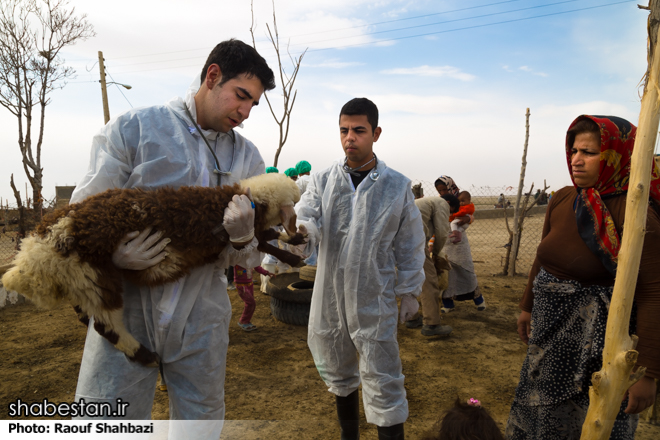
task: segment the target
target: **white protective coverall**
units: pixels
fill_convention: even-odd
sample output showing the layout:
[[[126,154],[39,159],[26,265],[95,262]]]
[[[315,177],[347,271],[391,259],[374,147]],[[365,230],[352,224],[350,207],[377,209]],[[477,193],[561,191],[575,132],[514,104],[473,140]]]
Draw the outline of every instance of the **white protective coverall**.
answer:
[[[298,176],[296,183],[300,190],[301,194],[301,195],[306,191],[308,184],[311,179],[311,175],[304,175]]]
[[[197,268],[174,283],[156,287],[139,287],[124,281],[124,322],[133,336],[149,349],[158,353],[163,364],[170,402],[170,416],[172,420],[204,420],[208,422],[170,423],[170,438],[219,438],[225,413],[224,384],[231,306],[227,293],[227,281],[224,271],[230,265],[239,264],[245,268],[259,265],[260,252],[237,252],[230,246],[220,254],[217,263]],[[188,90],[185,98],[175,98],[165,105],[134,109],[111,120],[93,139],[90,169],[72,195],[71,204],[111,188],[132,188],[153,189],[165,186],[176,188],[183,186],[213,186],[217,185],[213,156],[185,112],[184,102],[196,119],[194,98],[200,83],[198,78]],[[126,356],[95,331],[90,323],[80,370],[75,400],[111,402],[114,409],[117,397],[129,404],[126,419],[150,419],[158,371],[128,360]],[[233,142],[231,134],[203,130],[203,134],[215,150],[222,171],[231,171],[231,175],[221,177],[221,185],[234,184],[241,179],[265,173],[264,162],[256,147],[237,132]]]
[[[307,250],[320,240],[317,270],[311,305],[308,332],[308,343],[318,371],[332,393],[339,396],[346,396],[357,389],[361,378],[365,414],[368,422],[381,426],[390,426],[404,422],[409,414],[397,339],[398,310],[396,297],[405,294],[419,295],[425,276],[423,272],[425,237],[420,213],[414,203],[410,180],[379,161],[377,167],[380,176],[376,182],[366,177],[355,190],[349,175],[343,169],[341,160],[322,172],[313,174],[308,186],[296,208],[298,223],[307,226],[310,238]]]

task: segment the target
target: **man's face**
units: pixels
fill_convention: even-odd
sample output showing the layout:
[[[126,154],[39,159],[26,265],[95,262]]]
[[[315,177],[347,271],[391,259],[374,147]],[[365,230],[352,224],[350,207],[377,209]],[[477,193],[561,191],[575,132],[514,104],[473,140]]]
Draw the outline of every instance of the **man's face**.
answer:
[[[382,130],[378,126],[374,132],[365,115],[341,115],[339,124],[341,144],[347,159],[347,165],[352,168],[358,167],[370,161],[373,157],[373,143],[377,141]]]
[[[203,87],[208,87],[199,103],[196,98],[198,109],[198,121],[202,129],[212,129],[216,131],[226,133],[237,126],[249,117],[250,112],[254,106],[258,105],[259,101],[264,91],[261,81],[255,76],[249,77],[245,74],[241,74],[219,86],[222,77],[217,65],[210,65]]]

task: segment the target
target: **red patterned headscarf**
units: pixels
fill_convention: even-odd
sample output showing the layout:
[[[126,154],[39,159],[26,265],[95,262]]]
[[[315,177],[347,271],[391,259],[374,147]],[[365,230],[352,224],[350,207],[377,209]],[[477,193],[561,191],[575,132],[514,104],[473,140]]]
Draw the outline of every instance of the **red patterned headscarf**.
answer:
[[[631,158],[635,139],[636,127],[628,121],[618,117],[581,115],[572,122],[569,130],[582,120],[589,119],[596,123],[600,130],[600,141],[601,145],[599,178],[593,188],[581,188],[576,185],[572,175],[571,156],[572,145],[569,145],[569,135],[566,139],[566,151],[569,173],[578,192],[575,207],[577,224],[580,235],[592,252],[598,256],[609,272],[615,275],[621,242],[611,215],[601,199],[627,193],[629,181]],[[660,202],[660,171],[654,161],[652,172],[650,190],[650,198]]]

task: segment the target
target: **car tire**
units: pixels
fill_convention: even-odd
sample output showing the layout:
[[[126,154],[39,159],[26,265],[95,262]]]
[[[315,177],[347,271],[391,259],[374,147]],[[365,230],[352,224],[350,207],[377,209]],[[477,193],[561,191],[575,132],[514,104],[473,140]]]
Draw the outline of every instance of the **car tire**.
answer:
[[[300,269],[299,275],[300,279],[313,282],[315,279],[317,268],[317,266],[305,266]]]
[[[301,280],[297,275],[297,273],[279,275],[273,279],[269,280],[267,287],[267,292],[269,296],[284,301],[303,304],[310,304],[311,300],[313,283]]]
[[[284,301],[274,297],[270,297],[271,305],[271,312],[274,318],[286,324],[302,326],[307,326],[308,324],[310,309],[310,305],[307,304]]]

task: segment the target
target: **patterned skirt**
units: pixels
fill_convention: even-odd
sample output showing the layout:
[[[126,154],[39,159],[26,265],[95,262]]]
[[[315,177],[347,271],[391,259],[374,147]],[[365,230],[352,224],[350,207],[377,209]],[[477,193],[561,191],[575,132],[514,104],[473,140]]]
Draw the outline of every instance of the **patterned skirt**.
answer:
[[[601,369],[607,316],[612,290],[612,286],[583,286],[575,281],[558,279],[542,268],[534,282],[534,304],[532,312],[532,334],[529,340],[528,351],[520,373],[520,379],[507,424],[506,435],[509,440],[529,439],[542,440],[579,439],[589,403],[588,393],[592,374]],[[627,403],[627,398],[621,405],[610,439],[633,440],[639,416],[624,413]]]

